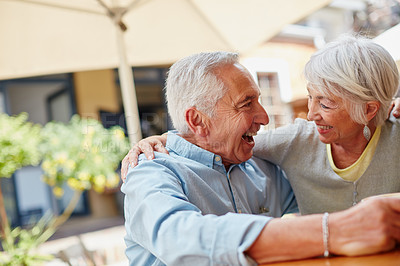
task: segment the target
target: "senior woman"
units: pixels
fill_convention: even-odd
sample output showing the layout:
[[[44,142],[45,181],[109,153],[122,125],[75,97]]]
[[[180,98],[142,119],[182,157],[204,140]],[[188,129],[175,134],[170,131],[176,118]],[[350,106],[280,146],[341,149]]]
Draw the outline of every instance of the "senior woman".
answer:
[[[279,165],[285,170],[296,196],[301,214],[317,213],[326,211],[330,212],[345,209],[357,203],[368,196],[400,191],[400,162],[399,158],[400,138],[400,125],[398,121],[387,117],[392,100],[398,89],[399,75],[395,62],[385,49],[368,39],[344,36],[338,40],[327,45],[313,55],[305,67],[304,73],[307,81],[308,97],[308,121],[296,119],[295,123],[257,136],[254,155]]]
[[[387,120],[387,115],[392,105],[392,100],[398,90],[399,74],[394,60],[385,49],[366,38],[345,35],[316,52],[305,66],[304,73],[307,81],[308,99],[308,121],[297,118],[293,124],[260,133],[255,138],[254,156],[270,161],[280,166],[285,171],[295,193],[301,214],[305,214],[337,211],[349,208],[367,197],[387,193],[400,192],[400,122],[392,117]],[[144,151],[149,155],[149,143],[158,151],[166,151],[159,144],[166,139],[153,137],[148,143],[141,141],[142,147],[136,146],[124,160],[122,170],[124,178],[128,162],[135,164],[140,150]]]

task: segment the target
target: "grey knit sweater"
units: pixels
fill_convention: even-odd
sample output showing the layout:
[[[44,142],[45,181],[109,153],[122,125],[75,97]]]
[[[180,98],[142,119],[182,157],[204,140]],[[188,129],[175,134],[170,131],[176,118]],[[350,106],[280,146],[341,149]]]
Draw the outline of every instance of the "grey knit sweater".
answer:
[[[294,124],[261,133],[256,138],[255,156],[272,162],[282,167],[286,173],[295,193],[301,214],[305,214],[337,211],[348,208],[357,203],[362,199],[370,196],[385,193],[400,192],[400,121],[390,118],[382,127],[381,135],[371,163],[363,175],[356,182],[345,181],[332,170],[327,157],[326,145],[320,141],[316,129],[315,123],[300,119],[296,119]]]

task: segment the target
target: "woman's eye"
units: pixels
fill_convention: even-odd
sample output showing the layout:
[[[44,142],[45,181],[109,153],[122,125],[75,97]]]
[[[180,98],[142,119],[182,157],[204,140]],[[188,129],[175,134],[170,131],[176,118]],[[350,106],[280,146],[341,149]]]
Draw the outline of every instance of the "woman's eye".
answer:
[[[321,103],[320,102],[320,106],[324,109],[329,109],[331,108],[327,106]]]

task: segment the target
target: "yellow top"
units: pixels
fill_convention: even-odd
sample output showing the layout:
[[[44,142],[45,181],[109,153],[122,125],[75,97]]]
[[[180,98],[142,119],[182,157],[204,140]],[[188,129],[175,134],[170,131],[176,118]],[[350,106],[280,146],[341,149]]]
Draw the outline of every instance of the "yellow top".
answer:
[[[332,168],[335,172],[337,174],[344,180],[353,182],[360,178],[363,174],[369,165],[372,159],[375,152],[380,135],[381,131],[381,126],[377,127],[373,136],[365,149],[358,160],[354,163],[348,167],[344,169],[340,169],[335,166],[333,159],[331,149],[331,145],[327,143],[327,151],[328,159]]]

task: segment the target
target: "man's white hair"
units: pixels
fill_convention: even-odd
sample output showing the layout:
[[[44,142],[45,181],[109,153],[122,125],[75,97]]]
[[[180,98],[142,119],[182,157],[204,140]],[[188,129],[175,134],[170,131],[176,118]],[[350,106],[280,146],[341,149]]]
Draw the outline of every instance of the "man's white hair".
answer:
[[[309,86],[326,96],[334,95],[343,99],[345,107],[352,119],[359,124],[367,124],[366,111],[366,103],[369,101],[379,101],[381,105],[379,110],[373,120],[372,120],[376,126],[383,124],[387,117],[392,99],[398,90],[399,80],[399,73],[395,61],[385,49],[371,40],[360,36],[356,37],[348,34],[342,36],[335,41],[328,44],[320,50],[315,53],[305,67],[304,73]]]
[[[222,98],[226,91],[224,84],[215,73],[218,68],[228,64],[234,64],[238,62],[238,54],[226,52],[210,52],[191,55],[178,61],[172,65],[169,71],[165,87],[168,111],[174,126],[180,133],[185,134],[189,132],[185,119],[185,112],[188,108],[193,107],[211,117],[214,115],[215,107],[218,100]]]

